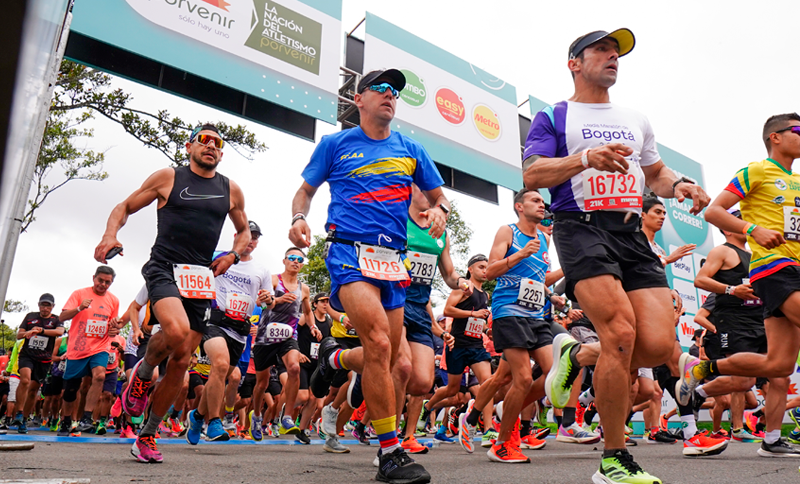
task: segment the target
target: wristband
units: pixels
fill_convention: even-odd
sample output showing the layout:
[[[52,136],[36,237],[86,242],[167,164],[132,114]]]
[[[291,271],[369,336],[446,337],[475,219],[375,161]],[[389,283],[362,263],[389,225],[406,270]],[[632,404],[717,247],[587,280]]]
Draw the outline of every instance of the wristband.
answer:
[[[586,149],[582,152],[581,157],[581,164],[582,164],[584,168],[589,168],[588,155],[589,149]]]
[[[754,230],[757,226],[756,224],[752,224],[750,228],[746,231],[747,235],[751,235]]]
[[[748,235],[748,230],[750,230],[750,228],[755,224],[747,224],[742,230],[742,234]]]
[[[305,215],[302,213],[298,213],[293,216],[291,224],[293,226],[296,221],[301,220],[305,220]]]
[[[730,286],[726,286],[725,293],[727,295],[733,295],[736,287],[728,285]]]
[[[345,316],[343,315],[341,315],[339,319],[339,322],[342,324],[344,324],[344,320]]]

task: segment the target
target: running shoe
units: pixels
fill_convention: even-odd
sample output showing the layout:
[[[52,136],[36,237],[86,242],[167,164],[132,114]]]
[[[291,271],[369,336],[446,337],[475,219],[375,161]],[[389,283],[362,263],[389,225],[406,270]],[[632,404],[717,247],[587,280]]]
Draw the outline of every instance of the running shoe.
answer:
[[[582,429],[577,423],[574,423],[568,427],[559,426],[556,438],[557,442],[584,444],[593,444],[599,442],[601,438],[601,436],[595,433],[588,432]]]
[[[121,400],[118,396],[115,401],[110,410],[110,415],[116,419],[116,418],[121,417],[120,416],[122,412],[122,405]]]
[[[425,419],[421,418],[418,419],[417,424],[417,430],[425,430],[429,419],[430,419],[430,413]],[[424,398],[423,403],[423,414],[425,411],[425,406],[428,404],[429,400]]]
[[[56,432],[58,429],[58,423],[59,423],[58,419],[54,418],[53,417],[50,421],[50,425],[49,428],[50,432]]]
[[[720,429],[708,435],[712,438],[719,439],[723,439],[730,440],[731,437],[729,433],[724,429],[720,428]]]
[[[425,454],[429,451],[428,447],[422,445],[417,441],[415,437],[411,436],[402,440],[401,445],[403,449],[410,454]]]
[[[222,421],[222,425],[225,431],[231,436],[237,435],[237,427],[234,421],[234,413],[226,413]]]
[[[308,430],[304,430],[295,435],[296,440],[305,445],[310,445],[311,441],[309,436],[309,432]]]
[[[582,428],[585,424],[584,419],[584,417],[587,407],[582,404],[579,402],[576,406],[575,420]]]
[[[704,362],[686,353],[682,353],[679,359],[679,365],[678,367],[681,371],[681,378],[676,384],[676,394],[681,405],[688,405],[696,387],[702,379],[708,376],[706,367],[708,362]]]
[[[249,413],[250,423],[251,421],[250,430],[250,434],[254,441],[260,441],[263,439],[262,428],[262,417],[254,415],[254,411],[252,409]]]
[[[370,441],[366,434],[366,427],[361,427],[360,425],[356,425],[356,426],[351,432],[352,436],[362,445],[370,445]]]
[[[417,463],[401,448],[397,448],[393,452],[386,454],[381,453],[378,458],[379,460],[378,472],[376,476],[377,481],[393,483],[421,484],[430,482],[431,478],[430,474],[421,465]]]
[[[324,431],[322,427],[322,419],[318,418],[315,424],[316,431],[318,435],[321,440],[327,440],[327,435]]]
[[[755,435],[758,429],[759,418],[754,415],[752,411],[745,411],[743,415],[743,421],[745,430],[748,430],[750,433]]]
[[[183,436],[186,431],[185,427],[183,426],[178,418],[169,417],[166,424],[172,433],[176,436]]]
[[[70,428],[70,434],[68,434],[72,437],[80,437],[82,432],[77,429],[78,425],[78,422],[74,421],[73,421]]]
[[[760,443],[763,439],[757,437],[747,430],[748,429],[743,428],[732,431],[731,439],[741,442],[752,443]]]
[[[280,438],[280,427],[277,423],[272,423],[270,426],[271,432],[271,436],[274,438]]]
[[[221,419],[217,418],[213,418],[208,424],[206,431],[206,440],[211,442],[218,441],[222,442],[230,440],[230,436],[224,428],[222,424]]]
[[[645,443],[652,444],[674,444],[677,440],[676,438],[670,435],[666,432],[660,429],[654,433],[651,431],[647,433],[644,439]]]
[[[552,346],[553,356],[553,363],[545,381],[545,390],[548,398],[556,408],[563,408],[567,405],[570,395],[573,382],[578,375],[581,368],[575,359],[576,349],[579,348],[579,343],[569,335],[565,333],[561,333],[554,338]]]
[[[520,450],[512,445],[508,440],[501,445],[493,444],[487,452],[487,455],[490,461],[505,463],[530,463],[530,459],[523,454],[522,454]]]
[[[331,382],[337,370],[330,365],[328,359],[332,352],[340,348],[340,346],[333,337],[326,337],[320,343],[318,350],[318,365],[311,377],[309,382],[309,386],[313,394],[318,398],[324,398],[328,391]]]
[[[330,435],[326,440],[323,446],[323,450],[330,453],[349,453],[350,449],[339,442],[338,438],[334,435]]]
[[[796,426],[800,427],[800,407],[795,407],[789,411],[789,415],[791,419],[795,424]]]
[[[538,439],[532,434],[530,434],[525,437],[521,438],[520,449],[524,449],[535,450],[543,448],[546,444],[546,441]]]
[[[717,455],[723,452],[726,448],[728,444],[728,439],[713,439],[707,435],[707,431],[703,431],[688,439],[684,440],[684,444],[683,455],[689,457],[706,456]]]
[[[465,412],[459,416],[459,428],[458,439],[459,443],[464,450],[469,453],[474,453],[474,440],[476,429],[476,427],[469,424],[466,419],[469,412]],[[471,401],[469,409],[475,401]]]
[[[660,429],[665,432],[667,432],[669,427],[668,426],[668,419],[666,418],[666,414],[662,414],[659,419],[660,425]]]
[[[59,437],[66,437],[70,436],[70,426],[63,420],[62,419],[57,435]]]
[[[189,429],[186,434],[186,439],[189,444],[193,445],[197,445],[201,438],[201,434],[203,430],[204,420],[196,420],[195,416],[197,412],[196,410],[191,410],[188,415],[189,423]]]
[[[163,433],[163,434],[168,436],[172,436],[172,432],[170,428],[167,426],[166,422],[163,421],[159,423],[158,429],[159,433]]]
[[[9,429],[9,425],[7,419],[7,417],[3,416],[0,420],[0,432],[7,432]]]
[[[17,432],[20,434],[27,434],[28,430],[27,425],[24,419],[22,419],[19,423],[17,427]]]
[[[120,438],[125,439],[136,439],[137,436],[134,434],[131,427],[125,427],[122,431],[120,435]]]
[[[139,462],[146,463],[163,463],[163,457],[157,448],[156,439],[150,436],[142,437],[141,436],[136,439],[131,448],[131,453]]]
[[[592,483],[597,484],[662,484],[662,481],[646,472],[634,461],[632,456],[625,450],[617,450],[614,455],[602,459],[600,467],[592,477]]]
[[[95,434],[98,435],[105,435],[107,432],[106,422],[104,420],[100,420],[97,424],[96,428],[95,429]]]
[[[300,429],[288,415],[283,417],[281,421],[279,432],[280,435],[296,435],[300,433]]]
[[[490,429],[483,433],[481,440],[481,446],[485,448],[491,447],[499,436],[498,432],[493,429]]]
[[[333,408],[331,404],[327,404],[329,405],[324,406],[321,413],[321,427],[324,433],[329,436],[336,436],[336,424],[338,417],[339,411]]]
[[[136,417],[142,416],[147,405],[148,397],[148,391],[152,381],[145,381],[138,376],[138,368],[144,360],[140,360],[133,368],[129,383],[123,392],[121,397],[123,409],[125,413],[131,416]]]
[[[766,457],[773,457],[782,458],[787,457],[796,458],[800,457],[800,451],[799,451],[788,443],[782,436],[774,444],[768,444],[766,441],[762,441],[760,447],[757,452],[759,456]]]
[[[347,393],[347,401],[350,406],[355,409],[360,408],[364,400],[361,383],[361,374],[356,374],[355,378],[352,378],[348,386]]]
[[[433,435],[433,440],[439,442],[439,443],[452,444],[456,443],[456,439],[451,438],[447,436],[446,432],[443,426],[440,426],[439,430]],[[459,425],[460,427],[460,421]],[[459,419],[460,420],[460,416]]]
[[[414,432],[414,436],[419,438],[423,438],[427,436],[428,434],[423,430],[418,430]]]
[[[531,434],[538,440],[543,440],[551,433],[551,429],[548,427],[540,427],[534,426],[531,430]]]
[[[94,422],[89,418],[82,418],[78,424],[75,430],[79,433],[85,432],[89,432],[94,430]]]
[[[800,432],[798,429],[796,429],[792,431],[788,434],[787,441],[793,444],[800,444]]]

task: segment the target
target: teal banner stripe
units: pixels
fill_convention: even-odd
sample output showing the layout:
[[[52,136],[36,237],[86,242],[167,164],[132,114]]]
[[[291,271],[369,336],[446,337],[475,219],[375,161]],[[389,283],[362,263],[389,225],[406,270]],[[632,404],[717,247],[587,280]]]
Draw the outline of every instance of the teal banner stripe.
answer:
[[[515,87],[507,83],[502,88],[495,90],[489,88],[480,81],[493,85],[495,80],[499,86],[503,81],[462,59],[428,42],[373,14],[366,12],[366,33],[382,40],[454,75],[512,104],[517,104]],[[388,58],[386,62],[392,62]],[[388,65],[384,67],[392,67]]]
[[[298,0],[298,1],[307,5],[336,19],[341,21],[342,15],[342,0]]]
[[[531,119],[533,119],[537,113],[551,104],[545,102],[529,94],[529,105],[531,113]]]

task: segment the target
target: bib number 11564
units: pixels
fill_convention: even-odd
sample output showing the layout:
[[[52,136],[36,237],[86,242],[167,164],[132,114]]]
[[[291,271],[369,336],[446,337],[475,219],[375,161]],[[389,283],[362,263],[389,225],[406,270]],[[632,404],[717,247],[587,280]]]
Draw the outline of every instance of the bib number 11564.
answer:
[[[173,269],[174,277],[179,290],[182,297],[192,299],[216,299],[215,280],[212,272],[208,267],[185,264],[174,264]]]

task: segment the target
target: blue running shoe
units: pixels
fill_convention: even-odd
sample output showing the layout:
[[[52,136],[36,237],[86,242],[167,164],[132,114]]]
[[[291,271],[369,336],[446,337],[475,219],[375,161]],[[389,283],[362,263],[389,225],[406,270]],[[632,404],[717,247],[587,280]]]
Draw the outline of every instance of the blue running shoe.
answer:
[[[206,430],[206,439],[209,441],[228,441],[230,437],[226,430],[224,428],[220,419],[221,418],[215,418],[210,421]]]
[[[203,427],[203,420],[199,421],[195,419],[196,410],[190,411],[188,416],[190,425],[189,429],[186,434],[186,439],[189,444],[193,445],[197,445],[200,440]]]
[[[284,416],[281,422],[279,433],[281,435],[296,435],[300,433],[300,429],[295,423],[289,416]]]
[[[262,417],[257,417],[254,415],[254,411],[251,410],[249,414],[251,425],[250,430],[250,434],[254,441],[260,441],[263,439],[262,428]]]
[[[432,439],[441,443],[454,444],[457,440],[447,437],[446,433],[446,429],[444,425],[441,425]]]
[[[800,407],[794,407],[789,413],[791,419],[795,424],[796,426],[800,427]]]
[[[788,435],[787,439],[790,443],[795,444],[795,445],[800,444],[800,432],[796,429],[792,431]]]

